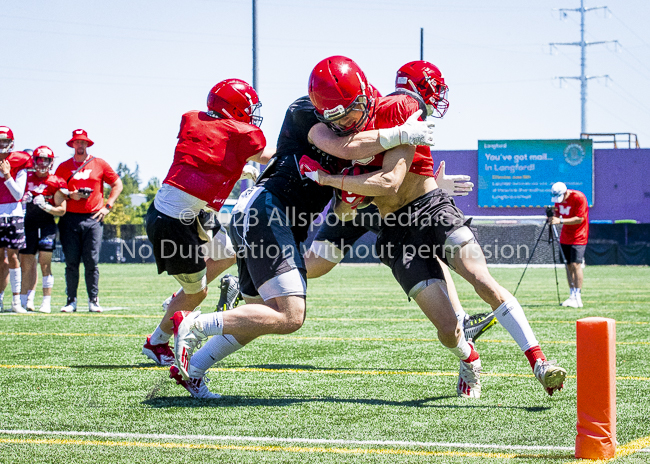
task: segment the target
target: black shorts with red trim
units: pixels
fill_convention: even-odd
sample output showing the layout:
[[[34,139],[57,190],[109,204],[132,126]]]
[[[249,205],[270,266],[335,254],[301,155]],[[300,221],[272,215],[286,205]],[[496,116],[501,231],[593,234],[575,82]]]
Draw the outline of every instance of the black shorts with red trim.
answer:
[[[470,220],[466,220],[461,210],[455,206],[453,199],[441,189],[435,189],[385,217],[377,241],[377,249],[382,263],[390,267],[394,276],[407,295],[420,282],[431,279],[444,279],[444,275],[437,257],[447,264],[447,258],[444,246],[448,236],[463,226],[469,226]]]

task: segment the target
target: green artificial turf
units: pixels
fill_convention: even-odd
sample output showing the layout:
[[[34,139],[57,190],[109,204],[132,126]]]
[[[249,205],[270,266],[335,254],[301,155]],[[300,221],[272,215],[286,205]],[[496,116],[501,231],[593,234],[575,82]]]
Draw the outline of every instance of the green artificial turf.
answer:
[[[294,335],[262,337],[218,364],[209,374],[211,390],[223,395],[220,400],[196,400],[168,377],[168,372],[140,354],[146,335],[153,331],[161,318],[160,302],[179,287],[170,276],[157,276],[154,265],[100,265],[100,303],[107,308],[119,308],[100,314],[88,314],[82,287],[77,314],[56,313],[65,302],[62,264],[54,264],[55,286],[51,314],[1,315],[0,340],[0,463],[99,463],[222,462],[250,463],[424,462],[552,463],[574,461],[572,451],[487,448],[478,445],[573,447],[576,433],[575,319],[591,316],[611,317],[617,321],[618,439],[621,446],[639,439],[650,448],[650,316],[650,267],[587,267],[581,310],[558,307],[554,269],[528,269],[517,295],[548,358],[557,360],[570,372],[564,390],[549,398],[535,379],[525,357],[501,325],[492,329],[476,342],[483,361],[483,393],[480,399],[456,398],[457,362],[437,340],[435,330],[413,302],[409,303],[388,269],[382,266],[337,266],[329,275],[309,282],[306,323]],[[460,298],[469,314],[489,310],[466,282],[454,275]],[[523,269],[492,268],[491,272],[504,287],[514,291]],[[639,452],[615,459],[621,463],[650,463],[650,453]],[[558,269],[562,301],[568,295],[563,270]],[[203,310],[210,311],[219,295],[213,289]],[[70,432],[105,432],[104,436],[74,434]]]

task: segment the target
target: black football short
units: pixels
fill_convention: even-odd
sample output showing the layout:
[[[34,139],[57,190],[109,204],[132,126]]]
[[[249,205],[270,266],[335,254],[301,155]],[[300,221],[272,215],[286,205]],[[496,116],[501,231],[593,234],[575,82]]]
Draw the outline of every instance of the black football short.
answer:
[[[153,246],[153,251],[159,275],[166,271],[169,275],[192,274],[199,272],[206,268],[204,252],[200,247],[207,242],[199,237],[196,217],[188,224],[176,218],[170,217],[158,211],[152,202],[146,217],[146,229],[148,237]]]
[[[561,244],[561,248],[562,252],[560,255],[560,262],[564,262],[562,259],[563,255],[567,264],[576,263],[583,263],[586,247],[586,245],[579,245]]]
[[[440,189],[436,189],[418,198],[395,212],[385,217],[377,241],[377,247],[382,263],[390,267],[394,276],[407,295],[420,282],[430,279],[444,279],[444,275],[437,256],[447,263],[444,245],[448,236],[461,227],[468,226],[470,221],[466,220],[461,210],[457,208],[449,195]]]
[[[347,252],[354,244],[358,240],[368,232],[378,233],[381,223],[381,219],[376,205],[371,205],[360,210],[353,220],[349,221],[341,221],[331,209],[325,217],[313,241],[326,241],[333,244],[342,251]]]
[[[262,187],[256,187],[245,192],[238,201],[238,206],[246,201],[245,194],[258,196],[251,200],[245,211],[233,212],[229,230],[230,236],[237,253],[238,276],[242,294],[246,296],[255,296],[259,294],[257,289],[266,282],[280,275],[295,269],[299,270],[306,281],[306,267],[295,236],[292,230],[292,223],[291,218],[287,216],[287,207],[272,193]]]
[[[7,217],[0,217],[0,248],[8,248],[18,250],[25,248],[25,241],[24,218],[20,216],[11,216]]]
[[[54,252],[56,245],[57,225],[53,220],[42,224],[29,222],[25,223],[25,248],[21,249],[19,253],[24,254],[35,255],[38,251],[47,252]]]

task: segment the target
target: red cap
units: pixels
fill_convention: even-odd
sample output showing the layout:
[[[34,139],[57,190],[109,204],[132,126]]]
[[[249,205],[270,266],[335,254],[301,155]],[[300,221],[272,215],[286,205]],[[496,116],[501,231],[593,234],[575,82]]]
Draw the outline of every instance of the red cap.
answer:
[[[73,142],[76,140],[82,140],[88,142],[88,147],[92,146],[95,143],[89,139],[85,130],[81,129],[77,129],[72,132],[72,138],[67,143],[68,147],[73,147]]]

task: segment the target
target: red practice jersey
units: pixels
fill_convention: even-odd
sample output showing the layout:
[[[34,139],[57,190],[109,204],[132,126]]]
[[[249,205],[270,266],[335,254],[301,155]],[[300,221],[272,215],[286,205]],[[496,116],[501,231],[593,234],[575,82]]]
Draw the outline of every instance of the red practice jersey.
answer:
[[[370,121],[363,130],[368,130],[394,127],[402,124],[414,113],[420,109],[418,102],[409,96],[403,95],[394,95],[390,96],[377,98],[375,109]],[[429,146],[417,146],[409,172],[428,177],[433,177],[434,173],[433,169],[434,165]],[[383,156],[378,155],[371,162],[365,163],[356,161],[358,164],[381,165],[383,160]]]
[[[100,210],[104,206],[103,189],[103,183],[111,184],[115,183],[119,177],[115,171],[104,160],[94,157],[80,170],[73,175],[71,174],[78,170],[81,164],[75,162],[73,157],[59,165],[55,174],[67,182],[67,187],[70,192],[76,191],[80,188],[85,187],[92,189],[92,193],[89,198],[77,200],[69,199],[67,202],[67,212],[76,213],[93,213]]]
[[[173,162],[167,176],[163,182],[206,202],[209,207],[218,211],[228,197],[239,178],[248,159],[264,149],[266,145],[266,140],[261,130],[256,126],[232,119],[218,119],[208,116],[206,112],[192,111],[183,115]]]
[[[563,225],[560,237],[560,243],[571,245],[586,245],[588,241],[589,225],[589,209],[586,197],[582,192],[568,189],[569,194],[564,202],[555,204],[556,213],[559,217],[568,218],[578,216],[584,218],[583,223],[576,225]]]
[[[17,174],[20,170],[31,168],[33,165],[32,157],[28,153],[20,151],[16,151],[11,153],[5,158],[10,164],[11,168],[10,173],[11,177],[15,180]],[[0,176],[0,204],[16,203],[17,201],[12,195],[5,185],[5,178]]]
[[[47,202],[54,206],[54,194],[59,190],[68,188],[65,180],[53,174],[49,174],[44,177],[40,177],[34,172],[29,172],[28,174],[26,186],[26,192],[32,193],[33,198],[42,194]]]

